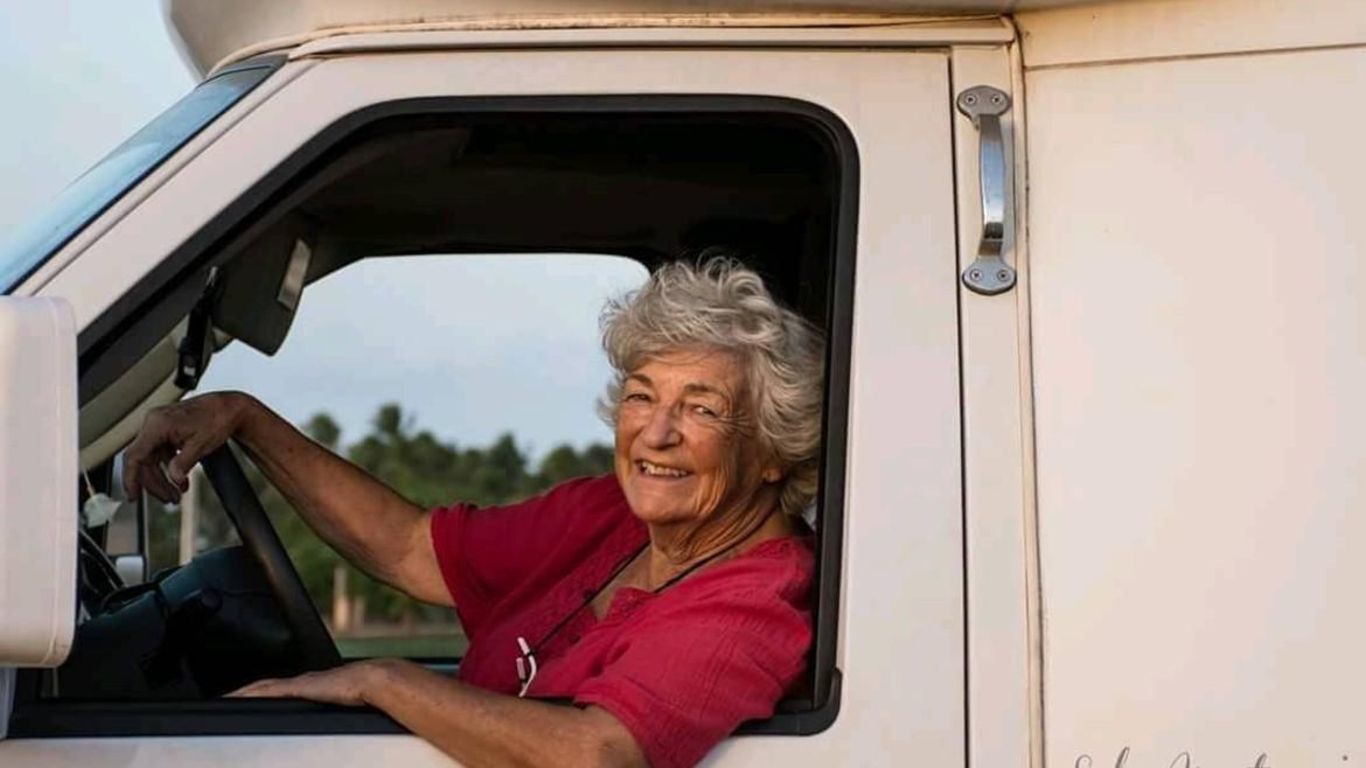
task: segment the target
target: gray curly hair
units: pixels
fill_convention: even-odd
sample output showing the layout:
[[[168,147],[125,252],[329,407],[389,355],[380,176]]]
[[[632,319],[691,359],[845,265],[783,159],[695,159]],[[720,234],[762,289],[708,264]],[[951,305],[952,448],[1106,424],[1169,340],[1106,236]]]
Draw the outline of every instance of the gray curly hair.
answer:
[[[815,496],[819,484],[824,344],[820,332],[811,324],[774,300],[758,274],[730,257],[712,257],[696,265],[681,261],[669,263],[656,270],[643,287],[605,305],[601,319],[603,346],[615,374],[598,406],[601,417],[614,426],[625,377],[653,357],[680,348],[716,349],[736,355],[744,368],[750,401],[746,422],[763,449],[776,459],[783,470],[779,502],[783,513],[799,516]]]

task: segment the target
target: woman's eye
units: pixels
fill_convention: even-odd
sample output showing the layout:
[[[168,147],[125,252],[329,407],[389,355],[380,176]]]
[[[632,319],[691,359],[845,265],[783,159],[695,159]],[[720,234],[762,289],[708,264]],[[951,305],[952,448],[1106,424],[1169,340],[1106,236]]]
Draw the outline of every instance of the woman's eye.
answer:
[[[648,402],[648,396],[643,393],[629,393],[623,396],[623,402]]]
[[[700,415],[710,418],[716,418],[716,412],[706,406],[700,405],[694,405],[693,408],[694,412]]]

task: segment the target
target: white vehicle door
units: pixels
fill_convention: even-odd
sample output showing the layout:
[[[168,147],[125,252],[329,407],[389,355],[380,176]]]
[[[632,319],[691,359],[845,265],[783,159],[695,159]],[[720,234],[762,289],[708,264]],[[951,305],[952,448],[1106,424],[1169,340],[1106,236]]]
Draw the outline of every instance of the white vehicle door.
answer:
[[[596,115],[602,130],[639,125],[621,136],[674,136],[625,160],[605,141],[595,149],[613,169],[683,158],[685,139],[695,179],[670,178],[662,199],[727,199],[736,216],[758,218],[739,183],[707,185],[709,173],[782,189],[785,168],[725,152],[733,128],[735,147],[770,134],[821,148],[815,170],[828,209],[808,222],[774,221],[771,232],[799,234],[792,258],[764,261],[791,299],[819,317],[829,338],[825,473],[817,516],[819,585],[811,679],[770,721],[748,725],[710,756],[723,765],[904,764],[966,766],[965,608],[959,356],[959,290],[951,57],[945,50],[884,43],[874,50],[809,43],[805,47],[744,49],[739,43],[693,48],[478,49],[451,38],[394,35],[367,37],[365,54],[326,40],[300,52],[25,278],[16,293],[65,297],[73,305],[80,334],[81,402],[87,409],[165,342],[201,296],[211,266],[230,271],[236,242],[279,224],[279,213],[370,162],[352,151],[367,141],[404,143],[426,130],[443,137],[450,121],[513,121],[534,133],[550,117],[570,125]],[[445,757],[377,712],[268,701],[69,700],[32,670],[21,672],[8,741],[0,742],[3,765],[443,765]],[[473,252],[501,238],[515,218],[533,250],[596,249],[652,261],[654,245],[680,236],[658,227],[639,235],[639,249],[592,201],[594,190],[618,190],[616,173],[573,164],[573,207],[548,211],[555,185],[548,181],[490,208],[499,183],[490,171],[481,221],[470,221],[459,240],[443,230],[422,248],[408,243],[389,252]],[[111,457],[137,426],[139,411],[99,416],[100,428],[81,435],[88,466]],[[369,199],[363,184],[328,188],[334,214],[347,202],[357,223],[394,199]],[[484,151],[477,128],[467,147],[416,157],[413,174]],[[347,267],[342,251],[314,247],[308,277]],[[415,214],[385,236],[444,225]],[[574,216],[582,221],[575,241],[537,240],[537,232],[571,231]],[[562,147],[566,163],[588,163],[581,138]],[[180,391],[159,380],[146,394],[168,400]],[[505,129],[495,151],[531,141]],[[616,218],[657,215],[645,204]],[[726,218],[708,214],[709,225],[725,230]],[[327,243],[328,230],[301,239]],[[759,236],[757,250],[776,248]]]

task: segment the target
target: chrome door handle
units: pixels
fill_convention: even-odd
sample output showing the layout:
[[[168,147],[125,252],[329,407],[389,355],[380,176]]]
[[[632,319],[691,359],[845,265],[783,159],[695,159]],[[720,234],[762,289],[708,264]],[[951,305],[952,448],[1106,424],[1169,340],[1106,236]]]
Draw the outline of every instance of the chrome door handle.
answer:
[[[971,290],[982,295],[999,294],[1012,288],[1016,281],[1016,272],[1002,258],[1008,190],[1006,186],[1006,159],[1000,116],[1009,110],[1012,101],[1007,93],[989,86],[975,86],[960,93],[956,100],[957,109],[972,120],[980,135],[980,159],[979,164],[983,225],[976,258],[962,274],[963,283]]]

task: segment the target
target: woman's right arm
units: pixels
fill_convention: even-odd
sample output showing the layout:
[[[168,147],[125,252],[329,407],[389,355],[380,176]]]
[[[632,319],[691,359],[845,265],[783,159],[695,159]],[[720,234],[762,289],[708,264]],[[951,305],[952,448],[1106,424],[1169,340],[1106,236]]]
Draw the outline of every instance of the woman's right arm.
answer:
[[[231,438],[235,440],[314,531],[355,566],[414,597],[430,603],[452,605],[452,600],[440,573],[430,533],[430,514],[407,500],[362,469],[322,447],[249,395],[240,393],[213,393],[151,410],[137,436],[125,452],[124,485],[131,498],[144,489],[166,502],[176,500],[188,487],[188,473],[195,463]]]

